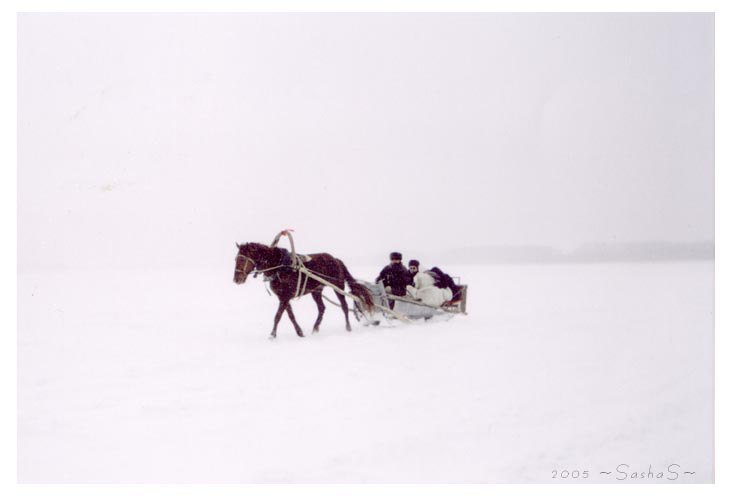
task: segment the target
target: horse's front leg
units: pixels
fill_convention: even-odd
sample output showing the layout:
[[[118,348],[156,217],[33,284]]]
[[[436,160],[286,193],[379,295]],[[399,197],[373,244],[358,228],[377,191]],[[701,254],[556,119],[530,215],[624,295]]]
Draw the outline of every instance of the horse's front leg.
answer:
[[[274,319],[274,325],[271,334],[272,339],[276,337],[276,330],[282,315],[289,303],[289,301],[280,300],[280,303]]]
[[[289,300],[286,304],[286,309],[289,317],[295,328],[296,332],[299,337],[304,337],[303,332],[301,328],[298,324],[296,320],[291,306]]]

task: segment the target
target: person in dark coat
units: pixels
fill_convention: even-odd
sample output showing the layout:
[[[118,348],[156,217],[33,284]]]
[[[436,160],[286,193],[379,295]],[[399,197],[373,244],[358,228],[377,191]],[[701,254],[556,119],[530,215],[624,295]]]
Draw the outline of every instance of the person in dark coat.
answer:
[[[390,255],[390,264],[384,267],[375,281],[375,283],[382,282],[387,292],[397,296],[402,296],[406,295],[406,286],[412,284],[412,277],[409,272],[404,266],[401,261],[403,256],[398,252],[392,252]],[[390,309],[394,308],[394,300],[389,300]]]

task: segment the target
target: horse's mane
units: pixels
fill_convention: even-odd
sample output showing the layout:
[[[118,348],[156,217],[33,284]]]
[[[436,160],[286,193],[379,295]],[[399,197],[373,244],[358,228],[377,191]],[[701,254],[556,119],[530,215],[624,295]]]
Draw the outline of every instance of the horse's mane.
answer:
[[[273,247],[260,243],[249,243],[254,249],[262,257],[267,256],[272,257],[272,252],[276,250],[278,258],[277,262],[282,265],[290,265],[290,251],[284,248],[280,247]]]
[[[258,252],[266,252],[272,250],[273,248],[265,244],[254,242],[249,242],[244,245],[245,249],[249,249]],[[283,248],[277,247],[276,249],[282,253],[283,251],[288,252]]]

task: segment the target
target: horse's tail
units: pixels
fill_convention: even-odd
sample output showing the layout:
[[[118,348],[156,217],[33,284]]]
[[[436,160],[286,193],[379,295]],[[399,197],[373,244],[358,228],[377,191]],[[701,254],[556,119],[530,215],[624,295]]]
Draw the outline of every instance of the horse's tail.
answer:
[[[358,297],[362,302],[367,311],[371,313],[373,311],[374,303],[370,291],[363,285],[356,281],[354,277],[350,273],[343,262],[339,260],[343,269],[344,275],[347,283],[351,291],[351,293]]]

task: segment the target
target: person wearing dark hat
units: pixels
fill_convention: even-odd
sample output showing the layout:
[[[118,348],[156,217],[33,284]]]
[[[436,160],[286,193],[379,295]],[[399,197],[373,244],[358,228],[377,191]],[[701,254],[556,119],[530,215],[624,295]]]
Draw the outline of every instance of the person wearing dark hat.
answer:
[[[420,264],[418,260],[415,259],[411,259],[408,264],[408,266],[409,272],[414,282],[414,276],[419,272],[419,268]]]
[[[409,272],[402,263],[402,255],[398,252],[392,252],[390,255],[390,264],[384,267],[375,281],[375,283],[383,282],[386,292],[396,296],[402,296],[406,295],[406,287],[412,283],[412,278]],[[390,309],[394,307],[394,300],[389,300]]]

